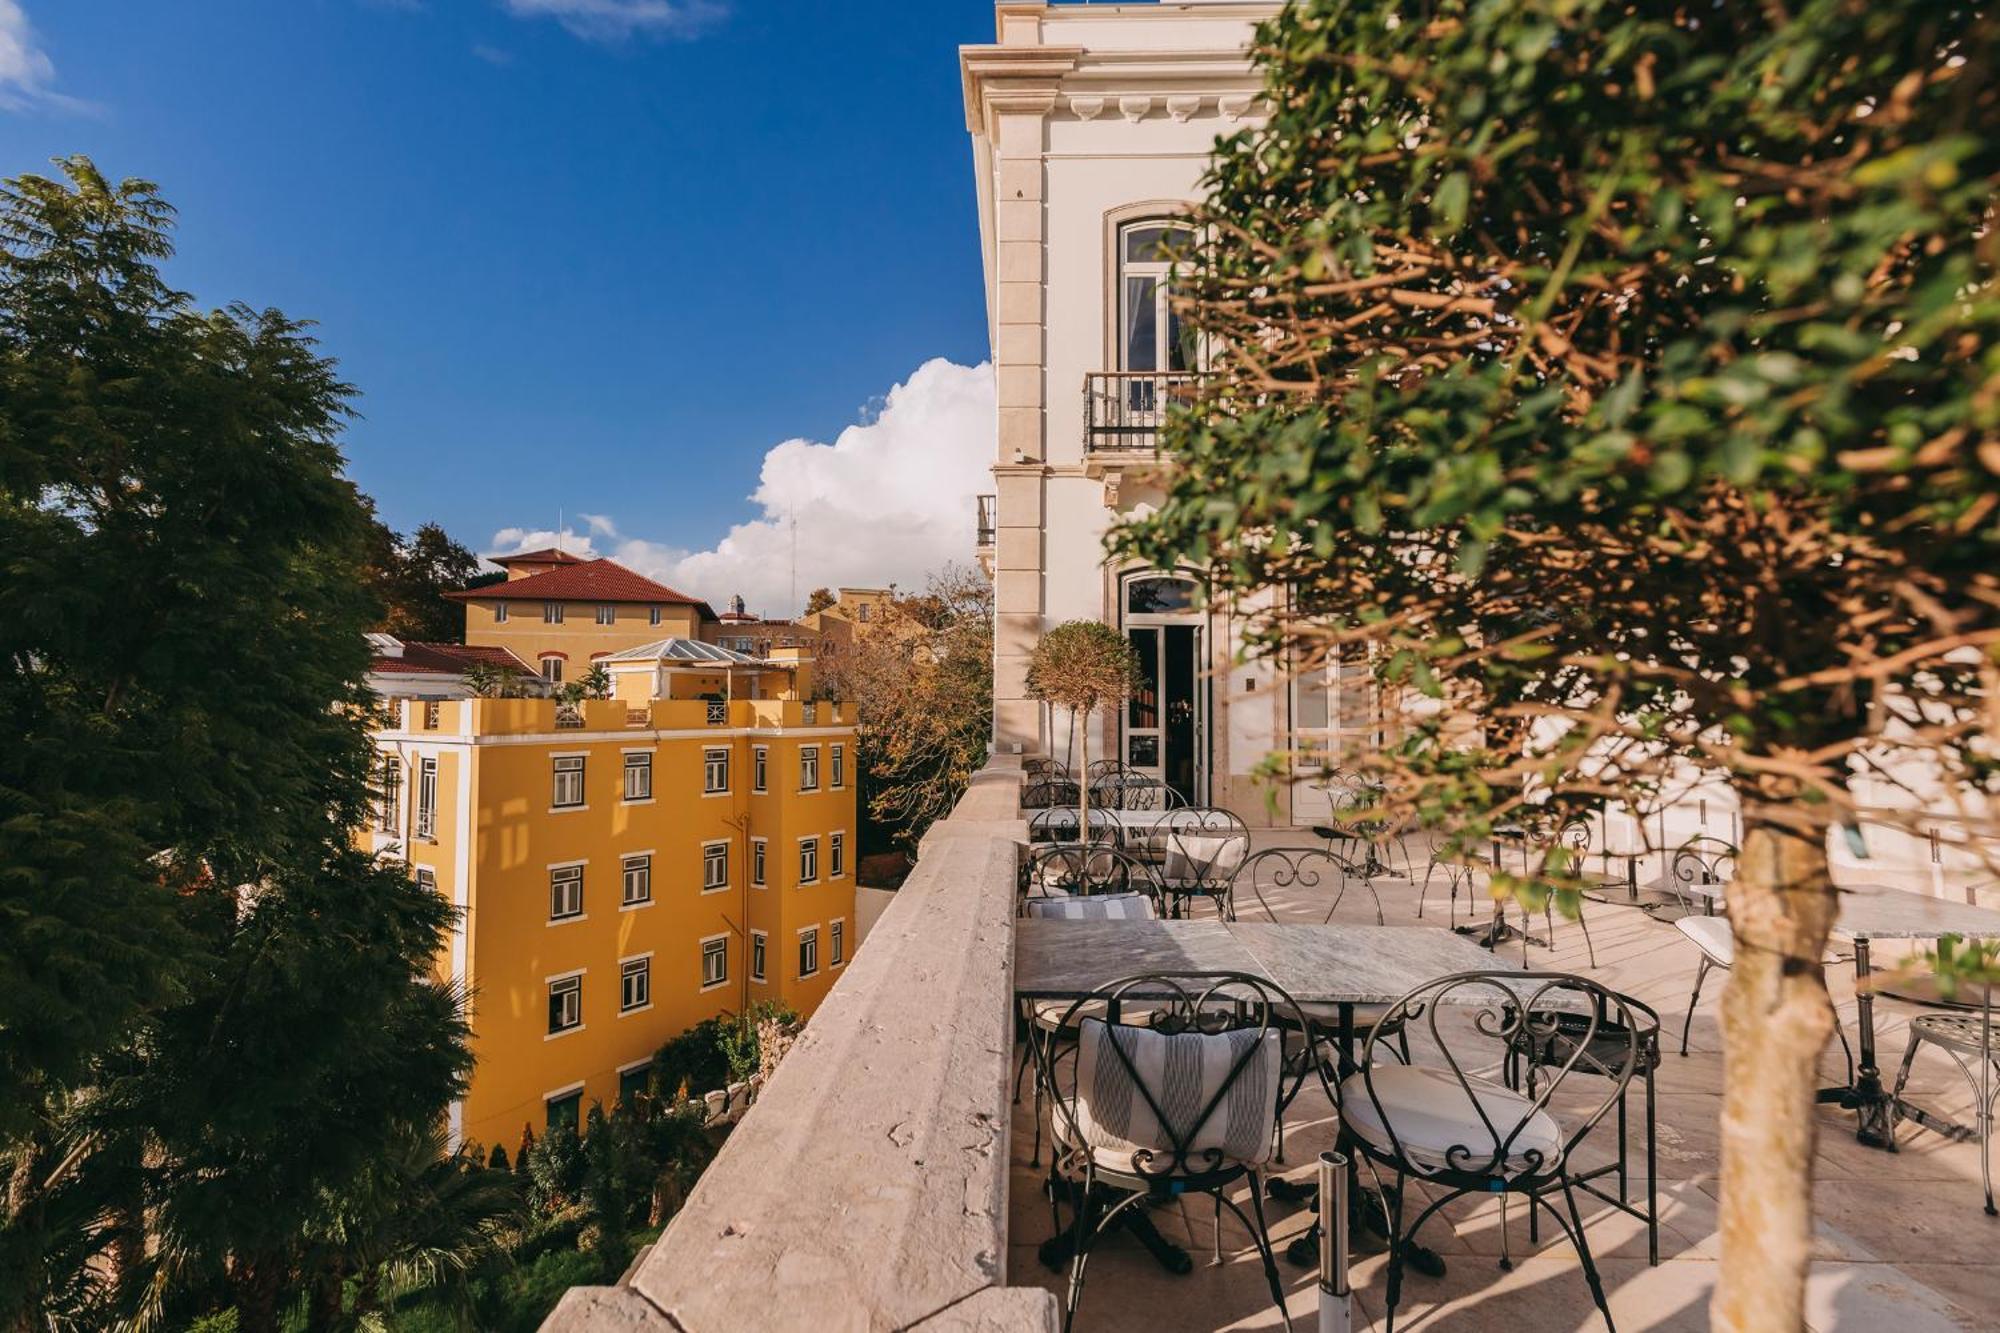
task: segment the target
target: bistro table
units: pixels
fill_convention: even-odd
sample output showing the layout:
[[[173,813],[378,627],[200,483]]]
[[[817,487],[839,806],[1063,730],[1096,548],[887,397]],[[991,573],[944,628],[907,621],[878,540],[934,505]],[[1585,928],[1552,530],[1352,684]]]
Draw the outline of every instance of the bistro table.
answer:
[[[1840,885],[1841,905],[1834,932],[1853,940],[1859,1035],[1858,1067],[1852,1085],[1822,1089],[1817,1096],[1820,1103],[1834,1103],[1858,1113],[1857,1139],[1867,1145],[1896,1152],[1893,1127],[1897,1111],[1895,1099],[1883,1086],[1876,1057],[1870,953],[1871,939],[1937,939],[1947,935],[1969,938],[2000,938],[2000,911],[1879,885]]]

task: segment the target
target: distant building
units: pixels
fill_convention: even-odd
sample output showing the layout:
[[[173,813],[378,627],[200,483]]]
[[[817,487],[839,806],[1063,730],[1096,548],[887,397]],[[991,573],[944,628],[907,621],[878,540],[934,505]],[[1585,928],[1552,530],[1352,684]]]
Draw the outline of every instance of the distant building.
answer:
[[[499,671],[510,671],[532,682],[535,676],[533,669],[506,648],[406,641],[384,633],[368,635],[373,654],[367,678],[368,687],[384,700],[411,699],[456,699],[470,697],[473,692],[464,677],[468,669],[481,664]]]
[[[554,685],[578,678],[595,662],[619,651],[669,637],[702,638],[702,628],[718,620],[708,603],[659,583],[607,558],[587,559],[550,549],[488,558],[507,570],[508,580],[446,594],[466,607],[466,644],[507,650]]]

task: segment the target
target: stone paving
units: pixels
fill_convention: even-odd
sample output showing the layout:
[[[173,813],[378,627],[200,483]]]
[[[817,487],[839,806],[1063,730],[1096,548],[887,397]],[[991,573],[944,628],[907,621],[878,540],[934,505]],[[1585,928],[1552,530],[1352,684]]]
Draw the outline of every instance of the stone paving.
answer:
[[[2000,1329],[2000,1220],[1982,1213],[1978,1150],[1904,1124],[1895,1156],[1863,1147],[1854,1138],[1852,1113],[1821,1108],[1816,1156],[1817,1255],[1809,1286],[1809,1325],[1817,1333],[1931,1333],[1935,1330]],[[1577,924],[1557,917],[1554,948],[1532,950],[1532,965],[1582,971],[1660,1011],[1668,1047],[1658,1079],[1661,1264],[1648,1266],[1644,1224],[1580,1195],[1585,1225],[1620,1331],[1708,1328],[1707,1301],[1717,1270],[1717,1148],[1722,1068],[1715,1012],[1725,977],[1712,973],[1694,1020],[1689,1056],[1674,1054],[1698,955],[1673,926],[1628,907],[1593,902],[1585,909],[1599,965],[1590,970]],[[1496,1200],[1461,1200],[1427,1225],[1422,1239],[1446,1258],[1448,1271],[1440,1280],[1407,1273],[1396,1327],[1411,1330],[1585,1330],[1602,1328],[1572,1249],[1546,1225],[1533,1243],[1520,1201],[1508,1207],[1506,1237],[1514,1266],[1501,1269],[1502,1214]],[[1273,1329],[1283,1327],[1247,1233],[1224,1212],[1222,1266],[1212,1267],[1211,1204],[1199,1199],[1152,1213],[1161,1232],[1196,1257],[1191,1275],[1169,1276],[1127,1235],[1111,1235],[1092,1256],[1076,1327],[1084,1330]],[[1032,1126],[1027,1096],[1015,1113],[1007,1283],[1063,1290],[1067,1278],[1041,1266],[1035,1249],[1052,1231],[1040,1173],[1027,1165]],[[1327,1100],[1315,1091],[1301,1098],[1287,1119],[1286,1170],[1293,1180],[1310,1182],[1310,1164],[1332,1136]],[[1927,1103],[1969,1121],[1972,1095],[1949,1058],[1928,1047],[1920,1054],[1910,1088]],[[1355,1256],[1356,1328],[1381,1328],[1387,1260],[1378,1252]],[[1876,1004],[1880,1061],[1890,1079],[1903,1055],[1907,1019],[1923,1009],[1888,998]],[[1316,1327],[1314,1275],[1281,1259],[1294,1327]],[[1417,893],[1407,880],[1382,880],[1378,885],[1388,924],[1416,924]],[[1301,1209],[1267,1204],[1277,1247],[1302,1234],[1310,1219]],[[1851,1038],[1855,1019],[1851,969],[1834,968],[1829,983]],[[1280,919],[1317,920],[1325,913],[1302,899],[1275,900]],[[1634,1088],[1634,1191],[1643,1190],[1642,1118]],[[1336,920],[1372,920],[1365,895],[1349,892]],[[1257,846],[1310,845],[1309,834],[1258,833]],[[1840,1082],[1845,1069],[1836,1043],[1822,1061],[1828,1083]],[[1445,895],[1434,886],[1424,924],[1444,924]],[[1601,1151],[1610,1141],[1602,1125],[1592,1136]]]

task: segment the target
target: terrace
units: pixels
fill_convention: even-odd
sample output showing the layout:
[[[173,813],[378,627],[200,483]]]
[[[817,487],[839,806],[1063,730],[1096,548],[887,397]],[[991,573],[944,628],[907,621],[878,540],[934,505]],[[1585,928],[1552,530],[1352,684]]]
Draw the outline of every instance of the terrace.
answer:
[[[637,1261],[621,1287],[572,1291],[546,1328],[1058,1328],[1064,1276],[1044,1268],[1036,1251],[1052,1230],[1041,1170],[1030,1166],[1031,1098],[1012,1104],[1016,865],[1027,832],[1011,760],[982,772],[952,818],[932,829],[917,867],[793,1052],[660,1242]],[[1698,954],[1679,930],[1629,905],[1593,901],[1586,909],[1596,966],[1575,923],[1556,919],[1552,948],[1533,950],[1533,965],[1581,973],[1660,1011],[1666,1052],[1658,1077],[1659,1265],[1649,1265],[1644,1224],[1580,1195],[1585,1226],[1619,1329],[1703,1329],[1717,1268],[1717,1150],[1722,1068],[1714,1011],[1722,986],[1711,978],[1684,1057],[1674,1053]],[[1993,1327],[2000,1300],[1992,1221],[1980,1212],[1980,1148],[1903,1124],[1896,1157],[1857,1143],[1853,1112],[1821,1107],[1816,1152],[1818,1242],[1807,1316],[1813,1330],[1897,1328],[1902,1333]],[[1450,1204],[1422,1236],[1446,1261],[1441,1279],[1406,1273],[1400,1328],[1601,1328],[1574,1253],[1548,1226],[1532,1241],[1520,1201],[1504,1214],[1511,1268],[1502,1268],[1502,1208],[1489,1197]],[[1221,1266],[1212,1266],[1209,1207],[1151,1209],[1159,1233],[1194,1257],[1192,1273],[1171,1277],[1127,1235],[1112,1234],[1094,1251],[1076,1327],[1112,1329],[1281,1328],[1248,1232],[1223,1213]],[[1315,1154],[1332,1143],[1332,1110],[1313,1082],[1287,1112],[1282,1173],[1310,1182]],[[1969,1120],[1971,1095],[1946,1056],[1924,1048],[1909,1086],[1926,1104]],[[1381,1327],[1387,1261],[1358,1239],[1352,1272],[1357,1327]],[[1916,1006],[1885,998],[1875,1005],[1881,1061],[1893,1077]],[[1279,1259],[1293,1326],[1315,1318],[1315,1274]],[[1392,877],[1376,881],[1387,924],[1418,925],[1415,886]],[[1269,897],[1278,921],[1319,922],[1327,895],[1292,889]],[[1279,1251],[1308,1229],[1303,1208],[1266,1205]],[[1844,1028],[1857,1025],[1851,971],[1828,972]],[[1334,921],[1374,925],[1374,903],[1350,891]],[[1304,832],[1257,831],[1255,847],[1309,843]],[[1585,1141],[1586,1165],[1609,1160],[1610,1134]],[[1422,924],[1436,926],[1448,903],[1434,886]],[[1822,1062],[1828,1084],[1845,1074],[1837,1045]],[[1644,1149],[1637,1150],[1631,1192],[1644,1195]],[[1644,1125],[1635,1084],[1632,1122],[1635,1146]],[[1521,945],[1508,944],[1497,960],[1518,961]]]

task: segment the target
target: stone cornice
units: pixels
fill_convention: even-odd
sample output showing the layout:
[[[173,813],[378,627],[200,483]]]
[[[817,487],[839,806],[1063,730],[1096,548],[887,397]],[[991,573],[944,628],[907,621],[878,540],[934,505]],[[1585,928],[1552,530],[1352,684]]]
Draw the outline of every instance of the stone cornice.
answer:
[[[1046,111],[1052,108],[1056,90],[1062,76],[1075,68],[1084,51],[1079,47],[961,46],[960,55],[967,132],[985,134],[989,111]]]

